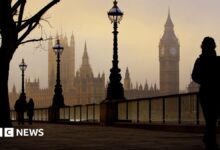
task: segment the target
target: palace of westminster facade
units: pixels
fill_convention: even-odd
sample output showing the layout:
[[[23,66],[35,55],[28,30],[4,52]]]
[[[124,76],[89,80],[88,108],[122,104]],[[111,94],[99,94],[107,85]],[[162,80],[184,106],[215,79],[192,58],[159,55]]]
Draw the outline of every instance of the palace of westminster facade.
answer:
[[[106,77],[104,73],[100,74],[100,73],[95,77],[93,73],[92,68],[89,62],[89,57],[86,43],[85,42],[84,52],[82,58],[82,63],[79,69],[75,72],[75,43],[74,36],[72,35],[69,43],[66,36],[60,35],[59,38],[61,42],[65,49],[60,57],[66,58],[61,60],[61,81],[62,85],[65,104],[70,106],[75,105],[82,105],[86,104],[99,103],[105,99],[107,85],[105,81]],[[159,48],[160,76],[160,90],[156,84],[149,86],[147,82],[144,85],[140,84],[133,85],[131,80],[130,75],[128,68],[126,70],[123,86],[126,99],[144,98],[167,94],[175,94],[179,93],[179,71],[180,49],[179,42],[175,34],[174,29],[174,25],[172,21],[169,12],[165,25],[165,29],[162,38],[160,39]],[[51,106],[54,93],[54,88],[56,81],[56,57],[52,49],[54,42],[49,40],[48,45],[48,89],[41,89],[39,78],[32,81],[26,78],[25,87],[27,99],[32,98],[34,99],[36,109],[37,108],[43,108]],[[16,100],[17,100],[20,94],[21,93],[17,92],[15,86],[13,86],[12,92],[9,93],[10,107],[13,108]],[[199,87],[193,83],[189,83],[189,91],[196,91]]]

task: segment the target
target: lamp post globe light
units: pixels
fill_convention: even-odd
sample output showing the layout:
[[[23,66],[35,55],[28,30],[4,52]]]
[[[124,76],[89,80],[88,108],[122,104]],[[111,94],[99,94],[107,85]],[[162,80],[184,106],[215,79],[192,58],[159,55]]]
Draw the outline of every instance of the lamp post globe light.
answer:
[[[60,79],[60,57],[62,53],[64,48],[60,43],[59,38],[56,42],[55,46],[53,48],[55,55],[56,53],[57,59],[57,75],[55,88],[54,92],[55,92],[53,99],[52,107],[59,108],[59,107],[63,107],[64,105],[64,98],[62,94],[62,87]]]
[[[125,99],[124,95],[124,91],[123,86],[120,81],[121,81],[121,77],[120,72],[121,71],[118,66],[118,41],[117,37],[118,33],[117,29],[119,24],[123,17],[123,13],[119,8],[117,5],[118,1],[114,0],[113,4],[114,4],[112,8],[109,10],[108,15],[108,16],[110,20],[112,24],[113,22],[113,32],[112,32],[114,36],[113,41],[113,56],[112,67],[110,70],[110,74],[109,79],[110,81],[108,85],[107,91],[107,95],[106,100],[121,100]]]
[[[27,67],[27,65],[24,61],[24,59],[22,59],[22,61],[20,65],[19,66],[19,67],[22,72],[22,85],[20,98],[21,98],[26,101],[26,97],[24,89],[24,75],[25,77],[24,73]]]

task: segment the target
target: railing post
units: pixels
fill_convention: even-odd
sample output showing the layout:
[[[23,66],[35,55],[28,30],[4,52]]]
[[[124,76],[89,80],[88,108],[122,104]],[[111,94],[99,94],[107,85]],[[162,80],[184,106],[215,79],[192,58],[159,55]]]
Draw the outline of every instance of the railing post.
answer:
[[[165,124],[165,98],[163,96],[162,101],[162,106],[163,104],[162,108],[162,112],[163,120],[163,124]]]
[[[60,120],[60,107],[56,107],[50,106],[49,109],[49,121],[52,122],[56,122]]]
[[[128,101],[126,101],[126,120],[128,120],[128,112],[129,114],[128,109],[129,109],[128,106]]]
[[[65,105],[63,108],[64,116],[64,121],[66,118],[66,111],[65,107],[66,109]],[[62,108],[61,106],[60,110]]]
[[[40,113],[40,121],[42,121],[42,109],[39,109]]]
[[[37,120],[37,110],[35,108],[34,113],[34,118],[33,118],[36,122]]]
[[[49,107],[46,112],[47,112],[46,122],[47,121],[49,121]]]
[[[46,121],[45,117],[46,111],[45,113],[45,109],[43,109],[43,121]]]
[[[137,100],[137,123],[139,123],[139,100]]]
[[[80,105],[80,123],[82,120],[82,105]]]
[[[43,108],[42,111],[42,121],[45,121],[45,116],[44,118],[45,114],[44,116],[45,113]]]
[[[93,122],[95,122],[95,104],[93,104]]]
[[[181,124],[182,120],[181,122],[181,109],[182,103],[181,105],[182,100],[181,102],[181,96],[179,94],[178,99],[178,124]]]
[[[41,111],[39,107],[38,111],[39,117],[39,121],[41,121]]]
[[[44,119],[44,109],[42,109],[42,121],[46,121]]]
[[[69,122],[71,118],[71,107],[69,105]]]
[[[40,107],[38,110],[39,117],[39,121],[41,121],[41,116]]]
[[[76,122],[76,106],[72,107],[74,108],[74,122]]]
[[[39,118],[38,109],[37,108],[36,113],[37,117],[36,115],[36,121],[39,121]]]
[[[40,111],[41,119],[41,121],[44,121],[44,113],[42,108]]]
[[[117,101],[111,100],[105,100],[101,102],[100,105],[100,121],[101,125],[108,126],[108,125],[112,125],[116,122],[118,121],[118,108],[119,102],[122,100],[118,101],[120,100]]]
[[[86,108],[86,117],[87,123],[89,119],[88,118],[88,109],[89,105],[87,103]]]
[[[196,124],[199,125],[200,123],[199,116],[200,118],[199,114],[199,110],[200,112],[199,107],[199,95],[197,93],[196,98]]]
[[[37,117],[38,115],[37,120],[38,121],[40,121],[39,109],[37,109]]]
[[[150,125],[152,121],[151,118],[151,99],[149,99],[149,121]]]
[[[44,109],[42,109],[42,121],[45,121],[44,116]]]

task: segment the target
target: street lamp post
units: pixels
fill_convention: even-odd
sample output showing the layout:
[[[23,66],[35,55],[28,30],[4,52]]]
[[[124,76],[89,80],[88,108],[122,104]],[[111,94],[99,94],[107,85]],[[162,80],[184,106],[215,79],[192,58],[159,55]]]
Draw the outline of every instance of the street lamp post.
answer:
[[[63,107],[64,105],[64,98],[62,94],[62,87],[60,79],[60,56],[62,53],[64,48],[60,43],[59,39],[58,39],[54,47],[53,48],[54,51],[57,56],[57,76],[55,88],[54,92],[55,92],[53,99],[52,107],[56,108]]]
[[[114,41],[113,48],[113,56],[112,67],[110,70],[110,74],[109,79],[110,81],[108,85],[107,91],[107,95],[106,100],[121,100],[125,99],[124,95],[124,91],[122,83],[120,82],[121,80],[120,70],[118,66],[118,61],[119,63],[118,56],[118,41],[117,37],[118,33],[117,29],[119,24],[123,17],[123,13],[119,8],[117,5],[117,1],[115,0],[113,1],[114,5],[110,10],[108,13],[108,16],[111,22],[112,24],[113,22],[113,32],[112,32],[114,36],[113,43]]]
[[[24,59],[22,59],[22,61],[20,65],[19,66],[19,67],[22,72],[22,84],[21,93],[20,97],[25,100],[26,100],[26,97],[24,87],[24,75],[25,77],[24,73],[27,67],[27,65],[24,61]]]
[[[24,73],[27,67],[27,65],[24,61],[24,59],[22,59],[22,61],[20,65],[19,66],[19,67],[22,72],[22,82],[21,93],[19,98],[16,102],[15,105],[15,109],[17,113],[17,118],[18,124],[24,124],[24,112],[26,111],[26,107],[27,103],[26,100],[26,96],[24,88]]]

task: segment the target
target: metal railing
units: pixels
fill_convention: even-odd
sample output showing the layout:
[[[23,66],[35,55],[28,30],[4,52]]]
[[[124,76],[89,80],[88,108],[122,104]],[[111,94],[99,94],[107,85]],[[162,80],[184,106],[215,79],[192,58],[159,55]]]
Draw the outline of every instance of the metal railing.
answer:
[[[123,101],[118,103],[118,119],[121,120],[128,120],[135,123],[149,123],[170,124],[199,124],[204,122],[204,120],[202,112],[199,103],[198,93],[189,93],[185,94],[181,94],[165,96],[157,97],[147,98],[132,100]]]
[[[162,124],[200,124],[204,122],[203,115],[199,103],[198,93],[188,93],[186,94],[181,94],[164,96],[147,98],[137,99],[122,101],[118,102],[118,120],[129,121],[133,123],[144,123],[149,124],[153,123]],[[73,122],[100,122],[100,104],[89,104],[87,105],[83,105],[69,106],[61,108],[60,107],[59,116],[60,121]],[[49,108],[40,108],[34,110],[34,116],[33,121],[49,121]],[[14,120],[16,119],[16,112],[11,110],[11,119]],[[27,119],[27,115],[25,112],[25,119]]]
[[[73,122],[99,122],[100,120],[100,105],[98,104],[90,104],[86,105],[79,105],[68,107],[66,107],[60,108],[60,117],[59,115],[60,120],[63,120]]]
[[[48,121],[49,119],[49,108],[37,108],[33,110],[35,111],[34,112],[33,121]],[[11,110],[11,120],[15,121],[17,117],[17,115],[15,111],[16,110]],[[24,115],[24,119],[26,120],[28,119],[27,112],[25,112]]]

